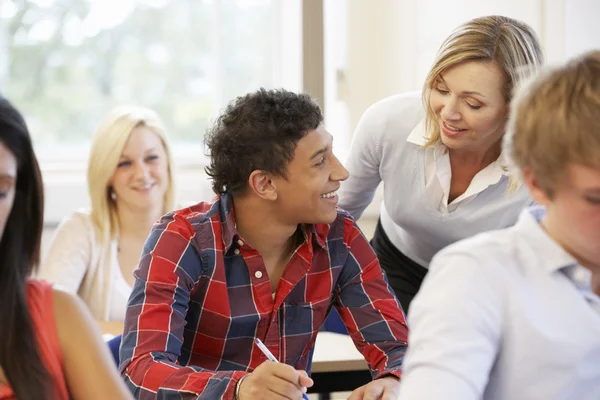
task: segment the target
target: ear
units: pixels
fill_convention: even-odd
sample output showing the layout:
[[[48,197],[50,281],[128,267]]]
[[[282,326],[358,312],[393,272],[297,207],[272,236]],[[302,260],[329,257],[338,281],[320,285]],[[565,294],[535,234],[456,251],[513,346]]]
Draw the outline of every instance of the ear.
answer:
[[[533,173],[530,168],[524,168],[522,172],[523,179],[529,190],[531,195],[535,202],[541,205],[547,205],[550,203],[550,199],[548,195],[544,189],[540,186],[537,179]]]
[[[261,170],[254,170],[250,175],[248,181],[248,185],[251,191],[261,198],[267,200],[273,201],[277,199],[276,185],[271,174]]]

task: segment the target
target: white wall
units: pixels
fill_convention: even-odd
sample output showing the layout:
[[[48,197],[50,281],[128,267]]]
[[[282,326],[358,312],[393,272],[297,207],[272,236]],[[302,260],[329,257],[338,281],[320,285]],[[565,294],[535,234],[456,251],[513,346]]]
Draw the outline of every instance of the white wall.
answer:
[[[504,15],[524,21],[532,27],[539,36],[547,61],[552,63],[561,62],[569,57],[591,48],[600,48],[600,1],[596,0],[443,0],[379,0],[375,1],[347,0],[348,13],[348,49],[346,69],[339,74],[343,79],[336,83],[343,88],[338,91],[348,110],[350,131],[354,130],[362,114],[368,106],[383,98],[400,92],[420,89],[437,51],[444,39],[455,27],[474,17],[495,14]],[[364,215],[371,218],[377,215],[381,194],[381,187],[375,200]]]
[[[593,49],[600,49],[600,1],[594,0],[571,0],[565,1],[564,10],[564,27],[565,31],[564,52],[565,57],[571,57],[586,51]]]

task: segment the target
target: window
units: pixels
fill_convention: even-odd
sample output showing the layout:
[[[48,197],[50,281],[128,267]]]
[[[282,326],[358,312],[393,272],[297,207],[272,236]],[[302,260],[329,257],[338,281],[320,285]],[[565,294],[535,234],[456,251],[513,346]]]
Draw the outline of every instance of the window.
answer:
[[[292,90],[301,90],[300,1],[260,0],[2,0],[0,25],[0,82],[4,93],[26,116],[39,157],[44,165],[67,159],[85,168],[91,136],[109,110],[120,104],[139,104],[155,109],[165,121],[179,158],[194,164],[202,153],[202,137],[208,124],[230,100],[237,96],[259,88],[285,87]]]

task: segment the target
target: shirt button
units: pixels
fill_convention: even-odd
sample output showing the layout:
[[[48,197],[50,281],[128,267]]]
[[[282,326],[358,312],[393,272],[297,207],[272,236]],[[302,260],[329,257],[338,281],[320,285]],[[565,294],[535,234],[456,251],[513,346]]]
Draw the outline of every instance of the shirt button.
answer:
[[[240,254],[240,250],[239,249],[235,249],[234,252],[235,255],[239,255]]]
[[[259,279],[262,278],[263,275],[261,271],[256,271],[255,273],[255,277]]]
[[[245,243],[241,240],[238,240],[237,243],[241,248],[244,244]]]

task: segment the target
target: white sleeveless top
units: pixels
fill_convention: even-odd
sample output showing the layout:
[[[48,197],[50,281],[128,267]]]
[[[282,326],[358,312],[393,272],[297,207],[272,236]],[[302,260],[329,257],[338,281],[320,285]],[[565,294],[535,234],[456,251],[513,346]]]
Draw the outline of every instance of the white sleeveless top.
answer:
[[[109,320],[123,322],[127,308],[128,299],[132,291],[132,288],[124,277],[120,268],[116,268],[114,272],[113,283],[110,297],[109,316]]]

